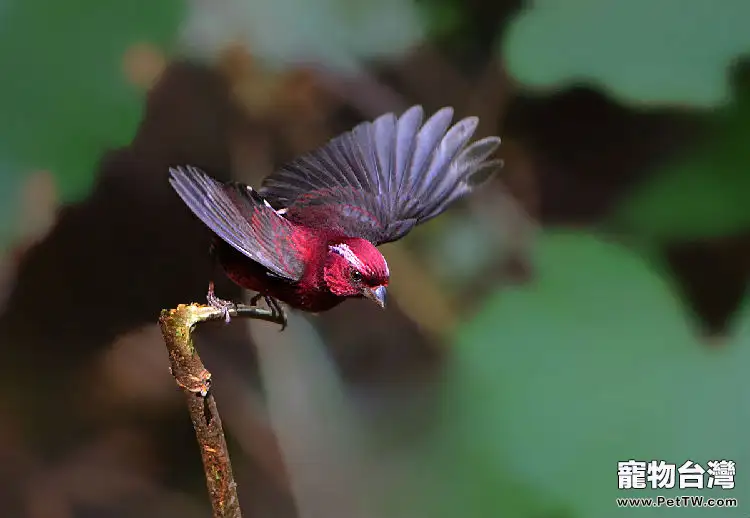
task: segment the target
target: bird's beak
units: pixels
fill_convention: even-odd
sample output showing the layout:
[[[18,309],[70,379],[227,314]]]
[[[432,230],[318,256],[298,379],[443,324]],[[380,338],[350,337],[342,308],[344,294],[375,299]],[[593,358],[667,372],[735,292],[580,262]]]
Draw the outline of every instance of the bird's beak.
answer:
[[[386,298],[386,290],[385,286],[379,286],[375,288],[366,288],[363,293],[364,296],[378,304],[381,308],[385,308]]]

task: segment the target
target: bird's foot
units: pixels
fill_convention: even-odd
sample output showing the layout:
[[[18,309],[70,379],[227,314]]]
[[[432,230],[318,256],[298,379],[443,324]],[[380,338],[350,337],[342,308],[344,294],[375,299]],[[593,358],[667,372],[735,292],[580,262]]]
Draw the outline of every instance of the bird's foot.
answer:
[[[278,323],[281,327],[280,331],[283,331],[287,326],[288,322],[286,313],[281,304],[275,299],[269,296],[264,296],[264,300],[271,310],[274,318],[274,322]]]
[[[222,299],[216,296],[214,289],[214,283],[210,281],[207,296],[207,303],[212,307],[219,310],[224,314],[225,322],[227,323],[231,322],[230,309],[236,309],[236,304],[228,300]]]
[[[273,322],[278,323],[281,327],[282,332],[287,326],[287,316],[282,306],[277,300],[270,296],[258,293],[250,299],[249,304],[251,306],[256,306],[262,297],[271,311],[272,312]]]

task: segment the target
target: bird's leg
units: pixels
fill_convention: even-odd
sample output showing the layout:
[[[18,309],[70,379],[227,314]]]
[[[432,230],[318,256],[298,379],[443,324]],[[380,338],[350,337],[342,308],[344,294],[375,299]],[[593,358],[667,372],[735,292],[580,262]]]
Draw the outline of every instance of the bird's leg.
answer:
[[[249,306],[256,306],[260,299],[263,297],[272,313],[275,322],[281,325],[281,332],[287,327],[287,317],[285,312],[280,303],[270,296],[258,293],[249,300]],[[208,288],[207,299],[208,304],[212,307],[221,310],[225,317],[227,323],[231,322],[230,309],[237,309],[237,305],[231,301],[222,299],[216,296],[215,291],[214,282],[211,281]],[[212,241],[210,245],[209,252],[213,266],[219,265],[216,247],[216,242]]]
[[[232,320],[228,311],[237,307],[236,304],[228,300],[222,299],[216,296],[214,282],[210,280],[207,295],[207,302],[210,306],[223,312],[225,318],[225,322],[228,323]],[[215,269],[220,265],[216,247],[216,240],[211,240],[209,247],[209,255],[212,267]]]
[[[272,297],[268,296],[264,296],[264,299],[269,307],[271,309],[278,324],[282,326],[280,331],[283,331],[287,326],[288,322],[286,312],[278,301]]]
[[[230,309],[236,309],[236,304],[228,300],[221,299],[216,296],[214,289],[214,282],[210,280],[209,284],[207,296],[207,301],[210,306],[214,308],[222,311],[224,315],[226,323],[229,323],[231,321],[230,312],[229,314]]]

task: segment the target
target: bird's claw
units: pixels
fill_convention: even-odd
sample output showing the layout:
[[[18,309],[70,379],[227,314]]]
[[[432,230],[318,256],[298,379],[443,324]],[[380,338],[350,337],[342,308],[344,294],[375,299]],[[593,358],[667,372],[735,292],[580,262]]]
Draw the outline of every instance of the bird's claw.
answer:
[[[220,310],[224,314],[224,319],[227,324],[231,322],[231,315],[230,313],[232,309],[236,309],[236,304],[230,301],[219,299],[215,299],[213,300],[209,300],[209,305],[214,308]]]
[[[251,298],[249,305],[256,306],[259,300],[263,298],[271,311],[272,320],[271,321],[280,325],[282,331],[287,328],[288,321],[286,313],[280,303],[275,299],[267,295],[257,294]],[[230,310],[237,310],[237,305],[231,301],[222,299],[216,296],[213,282],[210,282],[207,296],[207,301],[210,306],[223,312],[226,324],[231,321]]]
[[[285,311],[279,302],[275,299],[269,296],[265,296],[264,298],[267,304],[271,310],[273,315],[274,320],[273,321],[281,326],[280,332],[285,330],[287,326],[288,322],[287,316]]]
[[[231,301],[217,297],[214,291],[214,285],[212,281],[209,285],[207,296],[207,304],[210,306],[223,312],[225,323],[230,323],[231,319],[230,310],[237,308],[236,304]]]
[[[288,324],[287,316],[285,311],[282,308],[279,315],[277,315],[279,319],[278,322],[280,324],[281,328],[279,331],[281,332],[285,330]]]

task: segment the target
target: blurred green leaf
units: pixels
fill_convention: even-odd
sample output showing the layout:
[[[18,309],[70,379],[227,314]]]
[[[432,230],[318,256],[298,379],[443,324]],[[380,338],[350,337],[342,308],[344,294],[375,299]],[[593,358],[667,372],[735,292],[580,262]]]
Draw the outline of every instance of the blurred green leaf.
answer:
[[[394,518],[421,516],[437,518],[509,516],[515,518],[567,518],[559,504],[555,504],[544,492],[516,476],[500,458],[487,456],[477,448],[476,440],[466,435],[455,434],[453,430],[445,429],[432,440],[425,443],[422,449],[403,454],[396,485],[388,500],[390,507],[380,514]],[[399,496],[394,506],[392,499],[394,494]]]
[[[508,479],[557,503],[579,518],[644,515],[642,509],[616,509],[616,496],[655,496],[657,491],[634,492],[617,490],[617,462],[630,459],[704,462],[718,458],[735,460],[738,466],[750,466],[750,448],[745,436],[750,423],[746,366],[750,360],[750,307],[746,307],[733,343],[714,350],[696,342],[680,304],[659,272],[635,253],[584,234],[549,231],[541,236],[537,251],[538,278],[534,285],[498,293],[473,320],[459,330],[444,395],[444,422],[439,444],[431,452],[443,451],[430,470],[435,501],[447,503],[457,497],[468,506],[491,508]],[[746,517],[746,509],[682,509],[679,516]],[[750,478],[738,474],[735,491],[699,490],[704,496],[745,496],[750,489]],[[652,510],[651,516],[673,516],[673,509]],[[697,491],[661,491],[657,494],[693,494]],[[472,483],[471,497],[459,489]],[[475,516],[500,516],[476,511]],[[518,512],[507,516],[527,516]]]
[[[219,53],[229,45],[241,44],[252,54],[277,66],[287,66],[301,63],[318,63],[343,72],[357,72],[363,59],[381,58],[400,53],[421,41],[424,31],[422,18],[412,2],[405,0],[384,0],[380,2],[365,0],[317,0],[313,2],[301,2],[297,0],[226,0],[218,4],[211,2],[192,2],[187,22],[182,32],[185,49],[192,57],[209,60],[215,59]]]
[[[560,88],[573,82],[584,81],[598,85],[625,102],[668,103],[710,106],[725,102],[729,97],[727,68],[737,56],[750,50],[750,33],[747,29],[747,20],[750,16],[750,3],[743,0],[725,0],[718,9],[713,2],[674,0],[634,0],[622,2],[536,0],[520,13],[511,25],[502,44],[503,59],[510,73],[519,81],[532,88]]]
[[[419,0],[416,2],[424,14],[428,30],[433,37],[439,37],[445,34],[449,34],[460,28],[467,20],[464,4],[456,0]]]
[[[71,201],[84,195],[92,180],[95,166],[102,153],[108,149],[129,144],[141,117],[144,94],[127,84],[123,72],[123,55],[131,45],[145,41],[167,48],[181,17],[183,6],[182,0],[155,2],[140,0],[130,2],[73,0],[66,2],[47,0],[10,0],[0,26],[0,60],[5,72],[0,88],[0,111],[3,115],[3,124],[0,130],[0,153],[20,166],[19,171],[48,169],[58,177],[63,201]]]
[[[21,186],[20,187],[19,175],[15,174],[15,168],[8,164],[0,162],[0,253],[4,252],[4,248],[16,238],[16,224],[17,220],[16,216],[20,211],[20,201],[19,194]]]
[[[652,173],[649,180],[641,186],[618,207],[611,220],[619,227],[648,238],[659,239],[690,239],[732,234],[750,229],[750,210],[748,206],[748,194],[750,189],[750,96],[745,92],[744,97],[718,115],[717,129],[710,142],[676,162]]]

